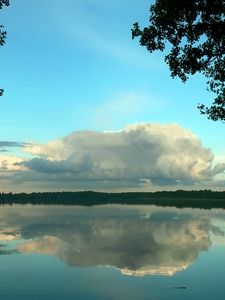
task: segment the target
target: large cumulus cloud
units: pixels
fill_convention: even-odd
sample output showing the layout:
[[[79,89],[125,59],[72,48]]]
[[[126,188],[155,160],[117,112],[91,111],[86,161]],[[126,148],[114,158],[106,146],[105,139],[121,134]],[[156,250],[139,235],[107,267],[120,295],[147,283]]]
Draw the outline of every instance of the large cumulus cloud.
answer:
[[[117,181],[136,182],[142,184],[147,182],[154,185],[189,184],[210,180],[216,175],[225,170],[225,164],[220,164],[212,167],[214,155],[211,150],[204,147],[199,139],[191,132],[175,124],[168,125],[150,124],[141,124],[137,125],[131,125],[120,131],[116,132],[103,132],[85,131],[75,132],[63,138],[48,143],[44,145],[31,145],[26,147],[26,151],[37,157],[23,163],[28,169],[45,175],[48,180],[61,180],[64,175],[67,180],[76,181],[87,181],[110,182]]]
[[[79,190],[89,189],[96,190],[126,191],[131,190],[143,190],[189,188],[203,188],[223,186],[223,179],[219,174],[223,174],[225,169],[225,163],[221,162],[215,165],[213,152],[203,146],[199,138],[189,131],[175,124],[166,125],[154,124],[138,124],[128,126],[121,131],[111,132],[79,131],[45,144],[23,144],[23,150],[27,154],[20,156],[6,155],[0,156],[0,179],[3,185],[18,191]]]

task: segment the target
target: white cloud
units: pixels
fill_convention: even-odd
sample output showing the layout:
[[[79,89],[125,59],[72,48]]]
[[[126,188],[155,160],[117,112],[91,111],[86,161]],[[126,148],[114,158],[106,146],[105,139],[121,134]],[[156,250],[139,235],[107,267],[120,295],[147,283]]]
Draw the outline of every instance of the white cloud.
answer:
[[[90,186],[104,187],[123,184],[130,187],[135,186],[149,186],[151,185],[160,186],[194,185],[212,181],[214,176],[224,171],[225,165],[221,164],[213,166],[213,162],[214,156],[211,150],[204,147],[199,139],[191,132],[175,124],[166,125],[154,124],[136,124],[131,125],[120,131],[114,132],[105,132],[85,131],[75,132],[65,137],[48,143],[44,145],[30,145],[26,146],[25,151],[37,157],[23,163],[30,170],[29,179],[30,181],[34,175],[34,180],[37,180],[37,173],[41,174],[40,179],[45,181],[78,183],[87,182],[86,189],[91,182],[96,182]]]
[[[223,154],[216,154],[215,157],[213,164],[215,166],[214,168],[214,172],[217,173],[216,178],[217,180],[221,182],[222,185],[224,185],[225,177],[225,155]],[[218,172],[215,172],[216,171]]]
[[[165,104],[160,100],[156,97],[152,97],[150,98],[141,93],[138,93],[130,91],[128,92],[122,92],[113,96],[110,100],[106,101],[98,106],[95,111],[95,121],[100,128],[104,126],[104,128],[110,128],[114,127],[116,123],[122,124],[126,121],[131,119],[137,121],[143,119],[143,113],[147,112],[151,113],[151,114],[157,110],[161,110]]]
[[[55,15],[56,21],[62,34],[66,34],[74,45],[78,46],[77,40],[78,42],[89,50],[104,55],[110,56],[121,62],[130,64],[144,68],[149,68],[163,71],[163,62],[159,54],[153,54],[150,58],[148,54],[139,47],[137,47],[138,41],[132,41],[131,34],[131,27],[138,15],[131,16],[129,21],[124,22],[124,16],[120,19],[118,15],[118,8],[120,11],[122,7],[114,7],[110,4],[96,1],[88,4],[83,1],[71,1],[66,3],[62,11],[61,5],[55,9]],[[96,14],[96,10],[103,12],[100,14]]]
[[[3,173],[15,172],[16,171],[24,170],[26,169],[24,165],[22,164],[25,160],[22,158],[16,156],[10,155],[0,155],[0,175]]]

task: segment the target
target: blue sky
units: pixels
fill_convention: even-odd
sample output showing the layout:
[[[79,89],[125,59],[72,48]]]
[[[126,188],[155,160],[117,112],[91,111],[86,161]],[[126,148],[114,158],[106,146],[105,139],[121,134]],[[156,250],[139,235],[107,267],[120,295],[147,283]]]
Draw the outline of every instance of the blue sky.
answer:
[[[165,64],[161,53],[149,54],[146,49],[138,45],[138,40],[131,40],[131,27],[134,22],[139,21],[141,25],[146,25],[148,20],[148,9],[151,2],[143,0],[108,1],[100,0],[60,0],[13,0],[10,7],[0,10],[0,23],[5,25],[8,32],[7,42],[5,46],[0,48],[1,56],[1,69],[0,84],[5,90],[5,95],[1,99],[0,140],[7,141],[47,145],[51,141],[57,140],[74,132],[88,130],[100,132],[121,130],[132,124],[146,123],[155,124],[177,124],[197,135],[203,147],[210,148],[216,158],[211,164],[225,163],[225,143],[223,142],[224,124],[220,122],[212,122],[200,114],[196,107],[199,102],[207,104],[213,99],[213,95],[206,91],[206,79],[200,76],[194,76],[185,85],[178,79],[172,79]],[[37,157],[47,156],[41,152],[29,151],[19,148],[11,147],[11,151],[3,156]],[[26,190],[27,184],[20,180],[21,189]],[[39,189],[45,189],[40,183]],[[6,181],[3,177],[3,188]],[[50,189],[54,189],[53,183]],[[46,157],[51,160],[55,158]]]

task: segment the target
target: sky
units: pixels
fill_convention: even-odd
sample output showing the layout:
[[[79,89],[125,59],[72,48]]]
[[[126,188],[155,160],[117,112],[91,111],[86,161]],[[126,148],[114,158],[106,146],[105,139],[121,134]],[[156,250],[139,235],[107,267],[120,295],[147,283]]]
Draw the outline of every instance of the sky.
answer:
[[[225,185],[225,142],[223,141],[224,123],[211,121],[200,114],[197,108],[198,103],[211,104],[214,95],[206,91],[206,79],[199,75],[191,77],[185,85],[178,79],[172,79],[162,53],[149,54],[144,47],[139,46],[138,40],[132,40],[131,35],[132,24],[137,21],[143,26],[148,24],[148,11],[151,1],[141,0],[107,0],[66,0],[62,1],[56,0],[11,0],[11,5],[0,10],[0,22],[8,32],[6,45],[0,48],[0,59],[1,65],[0,84],[5,90],[4,96],[0,98],[0,191],[9,192],[55,191],[68,190],[132,191],[144,191],[210,188],[216,190],[223,190]]]

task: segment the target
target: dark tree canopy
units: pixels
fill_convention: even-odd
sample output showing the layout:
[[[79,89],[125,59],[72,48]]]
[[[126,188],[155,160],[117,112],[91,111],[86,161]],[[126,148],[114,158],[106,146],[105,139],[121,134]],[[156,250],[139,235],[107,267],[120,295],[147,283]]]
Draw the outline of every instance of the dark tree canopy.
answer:
[[[145,46],[150,53],[156,50],[163,51],[169,49],[169,53],[165,55],[165,61],[169,66],[172,77],[178,76],[184,83],[191,74],[200,73],[207,77],[208,90],[214,92],[216,96],[210,108],[200,103],[198,106],[202,114],[206,114],[209,119],[225,121],[225,0],[156,0],[154,5],[151,5],[150,10],[149,26],[141,29],[138,23],[134,23],[132,31],[132,38],[140,37],[140,45]]]
[[[4,45],[5,43],[6,36],[7,34],[5,30],[4,31],[4,26],[2,25],[0,25],[0,47]],[[4,5],[7,6],[9,6],[9,0],[0,0],[0,9],[2,9]],[[4,90],[0,88],[0,96],[2,96],[4,91]]]

